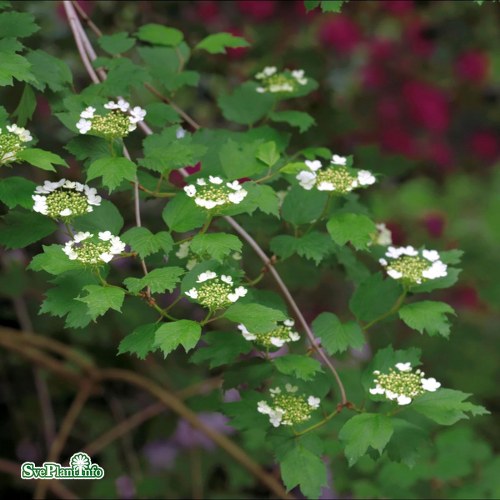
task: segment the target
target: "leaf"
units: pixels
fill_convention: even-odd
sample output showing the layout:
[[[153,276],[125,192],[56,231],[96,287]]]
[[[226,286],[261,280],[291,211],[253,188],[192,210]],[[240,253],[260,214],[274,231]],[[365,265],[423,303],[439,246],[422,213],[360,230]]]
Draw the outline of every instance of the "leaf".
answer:
[[[279,199],[274,190],[270,186],[257,184],[250,182],[245,182],[244,187],[248,193],[244,200],[240,203],[236,205],[231,205],[223,210],[223,214],[232,216],[244,213],[252,214],[254,212],[258,209],[264,213],[273,215],[279,218]]]
[[[36,184],[29,180],[22,177],[8,177],[0,180],[0,201],[1,201],[10,208],[20,206],[27,209],[31,209],[34,203],[32,197],[36,188]]]
[[[315,335],[321,339],[322,346],[324,346],[330,355],[340,352],[344,352],[349,348],[360,349],[365,343],[365,339],[362,331],[360,327],[356,322],[352,321],[342,324],[335,314],[326,312],[321,314],[313,321],[312,325]]]
[[[323,12],[327,12],[340,13],[342,8],[343,4],[349,0],[322,0],[321,3],[321,9]]]
[[[434,392],[427,392],[416,398],[411,405],[411,409],[423,415],[441,425],[452,425],[462,419],[469,419],[467,412],[474,416],[490,415],[490,412],[483,407],[466,401],[471,395],[460,391],[441,388]]]
[[[333,249],[333,244],[328,235],[313,231],[299,238],[297,238],[287,235],[279,235],[272,239],[270,246],[272,251],[281,258],[285,259],[296,253],[301,256],[313,261],[318,265],[326,256],[330,254]]]
[[[139,40],[148,42],[154,45],[169,46],[175,47],[183,41],[184,37],[183,33],[177,29],[152,23],[140,27],[136,35]]]
[[[98,38],[98,43],[102,49],[112,55],[116,55],[125,53],[132,48],[135,44],[135,40],[129,37],[129,34],[125,32],[121,32],[110,35],[103,35]]]
[[[145,324],[138,327],[130,334],[123,338],[119,345],[118,354],[124,354],[126,353],[135,354],[139,359],[144,360],[149,353],[155,350],[154,341],[155,337],[155,333],[158,328],[158,323],[151,323],[149,324]]]
[[[223,384],[225,389],[236,387],[243,384],[245,385],[245,389],[248,388],[260,387],[268,378],[272,376],[273,368],[271,364],[261,359],[252,359],[233,364],[232,366],[224,370],[224,382]],[[253,408],[255,413],[256,404]]]
[[[101,231],[105,231],[109,230],[113,235],[118,235],[124,223],[123,218],[114,204],[107,200],[102,200],[100,206],[94,207],[93,211],[80,217],[73,222],[74,228],[78,231],[88,231],[95,234]]]
[[[433,279],[419,285],[414,286],[413,285],[411,289],[412,293],[424,293],[434,291],[434,290],[448,288],[452,286],[458,281],[458,277],[461,271],[460,269],[448,267],[447,272],[447,276],[441,278]]]
[[[334,241],[339,245],[345,245],[349,240],[357,250],[366,249],[368,244],[372,242],[372,235],[377,232],[375,223],[365,215],[352,213],[343,213],[333,215],[327,223],[327,230]]]
[[[98,177],[102,177],[102,182],[104,186],[108,187],[110,192],[120,185],[122,181],[126,180],[131,181],[135,180],[137,167],[133,161],[123,157],[109,157],[96,160],[90,166],[87,172],[87,182]]]
[[[31,66],[26,58],[11,52],[3,50],[0,50],[0,86],[13,85],[13,79],[20,81],[30,82],[30,83],[34,82],[34,78],[30,70]]]
[[[190,250],[200,256],[205,256],[221,261],[227,256],[235,252],[241,252],[242,248],[242,243],[237,236],[231,234],[221,233],[206,233],[196,235],[193,239],[190,246]]]
[[[241,334],[234,332],[208,332],[202,338],[203,342],[209,345],[197,349],[195,353],[191,356],[190,361],[197,364],[208,361],[211,369],[228,364],[235,360],[241,354],[246,354],[253,349],[253,344],[245,340]]]
[[[291,110],[286,111],[272,112],[270,115],[270,119],[275,122],[283,122],[298,128],[301,133],[305,132],[312,126],[316,124],[315,120],[312,116],[305,112]]]
[[[1,218],[2,222],[0,225],[0,244],[10,249],[23,248],[42,239],[57,230],[57,226],[54,221],[47,217],[36,213],[18,210],[13,210]]]
[[[228,120],[239,124],[248,125],[252,125],[262,118],[267,115],[272,108],[274,101],[273,97],[267,94],[259,94],[256,90],[257,85],[253,82],[247,82],[233,90],[233,94],[221,94],[218,99],[218,104],[222,111],[224,117]]]
[[[350,300],[349,305],[350,309],[359,320],[369,322],[388,312],[394,305],[402,293],[402,289],[398,283],[392,279],[388,279],[384,280],[381,273],[376,273],[365,280],[357,287]]]
[[[133,62],[128,58],[111,58],[104,66],[108,68],[108,72],[106,80],[100,84],[102,93],[112,95],[123,95],[128,96],[133,88],[142,88],[144,83],[152,80],[145,68]],[[95,60],[93,64],[97,67],[99,66],[98,62],[102,62],[103,57]]]
[[[246,143],[236,142],[230,138],[225,144],[221,146],[219,154],[220,162],[224,172],[230,180],[245,177],[250,177],[262,172],[265,170],[265,166],[260,162],[256,158],[258,154],[259,142]]]
[[[23,93],[16,109],[13,114],[13,115],[17,117],[17,125],[24,127],[26,124],[32,117],[37,105],[35,95],[31,86],[27,84],[24,87]]]
[[[319,457],[303,446],[299,444],[286,453],[280,463],[281,469],[281,475],[288,491],[299,485],[302,492],[307,498],[316,499],[320,497],[321,488],[327,484],[326,465]]]
[[[149,104],[145,106],[147,113],[147,121],[155,126],[163,126],[167,124],[176,123],[180,122],[182,120],[178,113],[169,105],[159,102],[155,102]]]
[[[182,345],[185,351],[187,352],[196,346],[201,336],[201,326],[196,322],[188,320],[178,320],[180,321],[171,322],[162,324],[157,330],[155,334],[155,346],[161,349],[165,357],[180,345]]]
[[[267,165],[269,167],[273,166],[279,161],[280,157],[279,153],[276,146],[276,143],[272,141],[260,145],[257,151],[257,158]]]
[[[162,214],[162,218],[170,229],[177,232],[186,232],[202,226],[205,222],[207,218],[207,214],[199,207],[188,196],[181,193],[179,194],[167,204]]]
[[[367,451],[370,446],[381,454],[391,438],[393,431],[393,425],[391,419],[385,415],[368,413],[364,413],[355,416],[347,421],[341,429],[339,433],[339,439],[345,443],[345,453],[350,467],[356,463]]]
[[[148,229],[144,227],[135,227],[130,229],[121,236],[121,239],[132,247],[132,250],[137,252],[142,259],[152,254],[162,251],[167,255],[172,249],[174,243],[172,237],[168,232],[164,231],[154,234]]]
[[[308,223],[318,218],[322,212],[326,203],[328,196],[325,192],[313,191],[308,191],[298,186],[293,186],[288,192],[283,202],[281,210],[283,219],[297,225]]]
[[[232,322],[244,324],[250,332],[261,333],[266,333],[276,328],[276,322],[286,320],[287,316],[280,310],[274,309],[258,304],[243,304],[237,303],[230,306],[226,311],[223,316]]]
[[[232,48],[249,47],[250,45],[244,38],[235,36],[230,33],[223,32],[209,35],[199,42],[195,47],[195,49],[201,49],[213,54],[226,54],[226,48]]]
[[[320,5],[320,0],[304,0],[304,5],[306,9],[307,13],[308,12],[316,8]]]
[[[162,293],[168,290],[171,294],[180,281],[180,278],[185,272],[183,268],[173,266],[172,267],[158,268],[151,271],[141,278],[134,278],[132,277],[124,279],[124,283],[132,293],[136,293],[148,286],[150,287],[152,293]]]
[[[62,60],[53,56],[42,50],[36,50],[28,53],[26,57],[31,65],[31,71],[37,80],[32,85],[39,90],[43,91],[47,87],[54,92],[59,92],[70,88],[73,82],[72,74],[67,64]]]
[[[415,466],[422,453],[422,449],[430,444],[429,436],[425,430],[413,424],[401,419],[393,418],[392,420],[394,427],[394,433],[386,449],[391,460],[401,462],[411,468]]]
[[[92,161],[109,156],[110,153],[109,148],[109,144],[104,138],[85,135],[78,135],[71,139],[64,148],[77,159],[82,161],[89,159]]]
[[[82,265],[79,262],[69,259],[62,249],[62,246],[58,245],[52,245],[48,246],[43,246],[43,253],[34,256],[29,265],[28,268],[34,271],[44,271],[53,275],[58,275],[65,272],[81,269]]]
[[[400,318],[410,327],[422,333],[425,331],[431,336],[438,335],[448,338],[450,333],[450,324],[447,315],[451,314],[455,315],[453,308],[447,304],[442,302],[426,301],[421,301],[404,306],[399,311]]]
[[[79,297],[77,299],[87,304],[90,316],[94,320],[99,316],[103,315],[110,309],[120,312],[125,296],[125,291],[119,287],[111,286],[88,285],[82,289],[87,292],[87,296]]]
[[[39,26],[35,24],[33,15],[26,12],[9,11],[0,13],[0,33],[3,38],[23,38],[28,37],[39,30]]]
[[[63,166],[68,167],[67,163],[61,157],[56,154],[36,148],[27,148],[17,153],[17,159],[23,160],[32,165],[41,169],[49,171],[55,171],[54,165],[59,165]]]
[[[274,359],[274,364],[278,371],[286,375],[293,375],[298,378],[305,381],[312,380],[317,372],[321,372],[322,370],[321,365],[318,360],[303,355],[293,354],[289,354],[287,355],[278,357]]]

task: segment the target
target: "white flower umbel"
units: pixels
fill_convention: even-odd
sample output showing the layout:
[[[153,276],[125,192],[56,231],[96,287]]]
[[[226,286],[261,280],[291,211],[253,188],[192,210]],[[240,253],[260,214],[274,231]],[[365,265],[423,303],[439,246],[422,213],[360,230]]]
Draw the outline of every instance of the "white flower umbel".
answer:
[[[278,322],[277,327],[269,332],[263,333],[250,333],[244,324],[239,324],[238,328],[241,332],[244,338],[249,341],[253,341],[267,350],[271,349],[280,348],[287,343],[297,341],[300,339],[300,335],[293,328],[294,322],[291,318],[282,322]]]
[[[264,68],[262,72],[256,74],[255,78],[259,81],[259,86],[256,90],[260,93],[292,93],[302,86],[307,84],[308,80],[305,76],[304,70],[285,70],[282,72],[278,72],[276,67],[273,66]]]
[[[29,131],[14,124],[15,125],[7,125],[5,129],[0,128],[0,165],[8,164],[17,160],[17,154],[25,148],[25,143],[30,142],[32,137]]]
[[[321,399],[311,395],[297,394],[298,388],[287,383],[284,390],[278,387],[269,390],[271,401],[259,401],[257,407],[258,412],[269,416],[270,423],[275,427],[282,425],[287,426],[292,426],[300,424],[310,419],[313,411],[319,408]]]
[[[185,293],[187,296],[196,301],[201,305],[213,311],[227,307],[247,294],[247,289],[241,286],[235,287],[232,277],[227,275],[219,275],[212,271],[208,270],[198,275],[196,285]]]
[[[125,243],[117,236],[112,235],[108,230],[103,232],[99,232],[97,236],[89,232],[80,232],[75,234],[73,240],[67,242],[63,248],[64,253],[68,256],[70,260],[76,260],[84,264],[93,265],[99,265],[110,262],[114,256],[122,253],[125,249]]]
[[[299,172],[296,177],[302,187],[307,190],[316,189],[320,191],[334,192],[340,194],[346,194],[354,189],[366,187],[376,182],[374,175],[370,172],[365,170],[356,170],[347,166],[347,158],[334,154],[329,165],[325,166],[318,160],[311,161],[306,159],[305,163],[307,168]]]
[[[93,211],[93,207],[101,204],[102,199],[97,193],[96,189],[80,183],[62,179],[57,182],[46,181],[42,186],[37,186],[35,193],[32,197],[34,202],[33,210],[52,218],[62,220],[66,222],[74,218]]]
[[[86,134],[90,132],[94,135],[110,139],[126,137],[129,133],[137,128],[137,123],[143,121],[147,111],[139,107],[131,108],[129,103],[120,98],[117,102],[110,101],[104,105],[105,112],[102,114],[96,114],[96,108],[90,106],[80,113],[80,120],[75,124],[81,134]]]
[[[200,178],[193,184],[185,186],[184,190],[189,197],[194,198],[195,204],[210,211],[211,210],[241,203],[248,193],[237,180],[230,182],[225,182],[222,178],[210,175],[208,179]]]
[[[396,280],[400,280],[408,286],[422,283],[429,280],[447,276],[447,265],[440,260],[440,256],[438,252],[434,250],[416,250],[413,246],[399,247],[389,246],[384,258],[379,259],[380,264],[385,267],[389,276]]]
[[[387,399],[395,401],[402,406],[410,404],[414,398],[428,392],[434,392],[442,385],[433,378],[426,379],[423,372],[419,369],[413,371],[410,361],[404,363],[396,363],[395,368],[390,368],[388,374],[383,374],[378,371],[374,371],[375,378],[374,381],[375,387],[368,389],[372,395],[384,395]]]

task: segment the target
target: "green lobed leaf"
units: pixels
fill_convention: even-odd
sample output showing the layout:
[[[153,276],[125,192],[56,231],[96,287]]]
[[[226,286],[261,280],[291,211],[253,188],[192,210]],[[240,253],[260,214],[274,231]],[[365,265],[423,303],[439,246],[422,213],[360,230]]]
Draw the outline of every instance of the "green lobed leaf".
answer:
[[[62,251],[62,246],[58,245],[52,245],[48,246],[43,246],[43,253],[34,256],[29,265],[28,268],[34,271],[44,271],[53,275],[58,275],[70,271],[78,270],[82,268],[82,265],[78,261],[70,260],[66,254]]]
[[[452,286],[458,281],[458,277],[461,271],[460,269],[448,267],[447,272],[447,276],[440,278],[429,280],[424,283],[412,287],[411,289],[412,293],[427,293],[436,290],[441,289],[448,288]]]
[[[405,420],[393,418],[394,433],[386,449],[390,459],[404,464],[411,468],[415,466],[422,453],[424,448],[431,444],[427,432],[423,429]]]
[[[163,231],[154,234],[148,229],[144,227],[134,227],[125,232],[121,237],[123,241],[131,246],[133,251],[137,252],[142,259],[152,254],[162,251],[167,254],[172,250],[174,242],[170,233]]]
[[[59,165],[63,166],[68,167],[66,161],[56,154],[36,148],[27,148],[17,153],[17,157],[19,160],[23,160],[32,165],[41,169],[49,171],[56,171],[54,165]]]
[[[201,326],[196,322],[188,320],[178,320],[180,321],[171,322],[162,324],[156,331],[155,336],[155,341],[154,345],[160,349],[166,358],[168,354],[174,350],[181,344],[186,352],[187,352],[196,346],[201,336]]]
[[[119,287],[111,286],[87,285],[83,289],[87,294],[86,296],[76,298],[87,305],[90,316],[94,320],[99,316],[103,315],[110,309],[120,312],[122,307],[125,295],[125,291]]]
[[[431,336],[438,335],[448,338],[450,333],[450,323],[447,315],[451,314],[455,315],[453,308],[447,304],[442,302],[426,301],[422,301],[406,305],[399,310],[399,316],[408,326],[422,333],[425,331]]]
[[[168,203],[162,213],[162,218],[171,230],[182,233],[202,226],[207,219],[207,215],[205,211],[196,205],[193,200],[183,193],[180,193]]]
[[[232,216],[244,213],[252,214],[254,212],[258,209],[264,213],[279,217],[279,199],[274,190],[269,185],[262,185],[250,182],[245,182],[244,187],[248,193],[244,200],[240,203],[236,205],[231,205],[223,210],[223,214]]]
[[[279,372],[288,375],[292,375],[304,381],[312,380],[317,372],[321,372],[322,370],[320,362],[313,358],[304,355],[294,354],[287,354],[289,355],[280,356],[274,359],[273,363]]]
[[[365,338],[360,326],[356,322],[352,321],[343,324],[335,314],[326,312],[316,317],[312,324],[315,335],[321,339],[321,343],[331,355],[340,352],[344,352],[349,348],[360,349],[365,343]]]
[[[10,249],[23,248],[42,239],[57,230],[57,226],[54,221],[47,217],[37,213],[20,210],[13,210],[2,217],[2,221],[0,225],[0,244]]]
[[[288,491],[299,485],[302,492],[307,498],[316,499],[320,497],[321,488],[327,484],[326,465],[321,458],[299,443],[287,453],[285,455],[280,462],[281,475]]]
[[[288,192],[282,204],[281,211],[283,219],[297,225],[308,223],[317,219],[321,214],[329,196],[325,192],[313,191],[308,191],[298,186],[293,186]]]
[[[423,415],[441,425],[452,425],[462,419],[469,419],[468,412],[473,416],[487,415],[491,413],[483,407],[466,401],[471,395],[460,391],[442,388],[434,392],[427,392],[416,398],[411,405],[411,409]]]
[[[142,88],[145,82],[150,82],[151,78],[146,69],[139,65],[133,62],[128,58],[124,57],[122,58],[114,58],[107,60],[108,62],[104,64],[105,58],[100,58],[94,61],[94,66],[98,67],[101,65],[108,68],[107,77],[105,81],[100,84],[101,95],[116,95],[129,96],[133,88]]]
[[[391,279],[384,280],[381,273],[376,273],[365,280],[357,287],[350,300],[349,305],[350,309],[359,320],[369,322],[388,312],[396,302],[402,293],[402,288],[395,280]]]
[[[176,29],[158,24],[152,23],[140,27],[136,35],[138,39],[155,45],[170,46],[174,47],[178,45],[183,41],[184,37],[183,33]]]
[[[323,12],[327,12],[340,13],[342,8],[343,4],[347,2],[349,0],[321,0],[321,9]]]
[[[103,35],[98,38],[98,43],[102,49],[112,55],[122,54],[126,52],[132,48],[135,44],[135,40],[129,36],[129,34],[125,32],[120,32],[110,35]]]
[[[320,5],[320,0],[304,0],[304,5],[306,9],[307,13],[308,12],[316,8]]]
[[[223,32],[209,35],[199,42],[195,47],[195,49],[201,49],[213,54],[226,54],[226,48],[232,48],[249,47],[250,45],[244,38],[233,35],[230,33]]]
[[[196,352],[191,356],[190,361],[197,364],[209,361],[209,367],[212,369],[224,365],[229,364],[235,360],[239,355],[249,353],[253,348],[252,343],[245,340],[239,333],[233,331],[231,332],[208,332],[201,338],[207,345],[196,350]]]
[[[225,144],[221,146],[219,154],[220,163],[225,174],[230,180],[237,179],[244,177],[250,177],[265,171],[265,166],[257,160],[257,157],[260,146],[260,141],[256,141],[249,143],[237,142],[230,138]]]
[[[224,374],[224,380],[223,384],[225,389],[236,387],[244,383],[245,388],[253,388],[262,386],[265,380],[272,376],[273,372],[273,368],[271,364],[262,359],[255,359],[238,362],[225,369]],[[255,415],[256,404],[254,410],[254,419]],[[262,399],[262,394],[259,398]]]
[[[145,324],[138,327],[131,333],[122,339],[118,348],[118,354],[124,354],[126,353],[135,354],[139,359],[144,360],[148,354],[156,349],[154,345],[155,333],[158,328],[158,323],[151,323],[149,324]]]
[[[166,291],[173,292],[180,280],[181,277],[185,272],[183,268],[173,266],[171,267],[157,268],[151,271],[141,278],[136,278],[130,277],[125,279],[124,283],[132,293],[136,293],[148,286],[150,287],[152,293],[162,293]]]
[[[23,91],[21,98],[17,107],[12,115],[17,117],[17,125],[24,127],[27,123],[32,117],[37,105],[35,95],[31,86],[26,84]]]
[[[47,87],[54,92],[59,92],[70,88],[73,82],[72,74],[68,65],[62,60],[53,56],[42,50],[37,50],[28,52],[26,57],[31,65],[31,71],[36,79],[32,86],[42,91]]]
[[[327,230],[334,241],[339,245],[344,245],[350,242],[357,250],[366,249],[368,244],[372,242],[372,236],[376,231],[376,225],[372,220],[363,214],[347,213],[340,213],[332,216],[327,223]]]
[[[31,209],[34,203],[32,197],[36,187],[35,183],[22,177],[14,177],[8,177],[0,180],[0,201],[1,201],[10,208],[20,206],[27,209]]]
[[[123,218],[114,204],[107,200],[102,200],[100,206],[95,206],[92,212],[77,218],[73,223],[74,228],[78,231],[88,231],[95,234],[101,231],[108,231],[117,236],[124,224]]]
[[[221,233],[211,233],[199,234],[194,237],[190,245],[190,250],[200,256],[206,256],[221,261],[227,256],[235,252],[241,252],[242,248],[242,243],[237,236],[231,234]]]
[[[365,455],[369,447],[373,448],[381,454],[391,438],[393,431],[393,425],[390,417],[380,414],[364,413],[355,416],[348,420],[341,429],[339,433],[339,438],[345,445],[345,455],[351,468],[361,457]]]
[[[135,180],[137,167],[135,163],[128,159],[123,157],[109,157],[96,160],[90,166],[87,172],[87,181],[89,181],[102,176],[102,182],[104,186],[108,187],[110,192],[120,185],[125,180],[131,181]]]
[[[10,86],[13,84],[13,80],[23,81],[33,83],[34,81],[34,77],[30,70],[31,65],[26,58],[14,53],[10,51],[0,49],[0,86]]]
[[[34,23],[35,19],[32,13],[12,11],[0,13],[0,33],[3,38],[23,38],[28,37],[40,29],[38,25]]]
[[[275,122],[282,123],[286,123],[294,127],[298,128],[301,133],[305,132],[312,126],[316,124],[315,120],[312,116],[305,112],[290,110],[285,111],[273,112],[270,115],[270,119]]]
[[[171,106],[164,103],[158,102],[154,102],[145,106],[147,113],[147,122],[155,126],[165,126],[166,124],[177,123],[183,120],[180,116]]]
[[[269,167],[273,166],[279,161],[280,157],[279,153],[277,149],[276,143],[272,141],[264,143],[259,146],[257,152],[257,158],[264,163]]]
[[[223,316],[231,321],[244,324],[250,332],[261,333],[266,333],[276,328],[276,322],[286,320],[287,316],[280,310],[274,309],[258,304],[245,304],[237,303],[230,306],[225,312]]]
[[[271,240],[270,246],[272,251],[281,258],[285,259],[296,253],[300,256],[314,261],[318,265],[324,258],[330,254],[333,249],[333,244],[330,238],[326,234],[313,231],[297,238],[287,235],[278,235]]]

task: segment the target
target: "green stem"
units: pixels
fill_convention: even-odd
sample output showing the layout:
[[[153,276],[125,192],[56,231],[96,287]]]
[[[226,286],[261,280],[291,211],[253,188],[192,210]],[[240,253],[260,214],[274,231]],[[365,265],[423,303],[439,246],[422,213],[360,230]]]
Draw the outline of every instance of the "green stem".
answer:
[[[205,233],[209,227],[211,222],[212,222],[212,217],[209,215],[207,220],[201,229],[199,233],[201,235]]]
[[[74,238],[74,234],[70,225],[68,224],[70,223],[65,222],[64,224],[68,234],[71,238]]]
[[[397,300],[391,309],[377,318],[366,324],[363,328],[364,332],[370,328],[377,323],[385,319],[398,311],[403,303],[406,297],[408,292],[406,288],[405,288],[402,294]]]
[[[210,310],[207,314],[205,318],[200,322],[201,326],[203,326],[209,322],[212,315],[213,315],[213,311]]]
[[[294,432],[295,436],[300,436],[321,427],[331,420],[331,419],[341,412],[339,410],[335,410],[335,411],[325,417],[324,419],[317,423],[309,427],[304,430],[299,432]]]
[[[266,273],[262,272],[253,280],[251,280],[247,281],[246,285],[249,286],[253,286],[261,281],[265,275],[265,274]]]

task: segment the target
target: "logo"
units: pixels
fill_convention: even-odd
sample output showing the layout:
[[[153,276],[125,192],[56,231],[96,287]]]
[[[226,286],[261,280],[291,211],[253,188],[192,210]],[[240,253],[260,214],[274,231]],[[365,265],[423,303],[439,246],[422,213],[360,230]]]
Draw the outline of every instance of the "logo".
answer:
[[[103,468],[96,464],[93,464],[88,454],[79,452],[72,455],[69,461],[69,467],[62,466],[58,463],[52,462],[44,462],[41,467],[36,467],[33,462],[24,462],[21,467],[21,479],[80,479],[102,479],[105,473]]]

